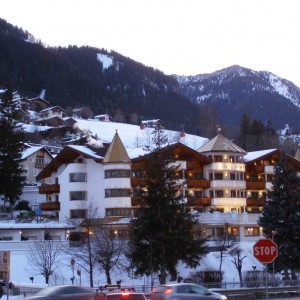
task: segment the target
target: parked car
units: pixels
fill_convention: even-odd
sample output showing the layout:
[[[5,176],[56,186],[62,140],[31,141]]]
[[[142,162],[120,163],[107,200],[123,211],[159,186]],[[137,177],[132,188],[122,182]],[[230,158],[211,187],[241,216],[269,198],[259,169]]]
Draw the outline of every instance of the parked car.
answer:
[[[43,289],[38,292],[34,295],[30,297],[25,298],[24,300],[70,300],[68,299],[77,300],[95,300],[97,295],[95,289],[80,286],[74,285],[65,285],[61,286],[50,286]]]
[[[135,292],[113,292],[111,293],[103,294],[101,297],[100,294],[97,300],[146,300],[146,298],[144,294],[143,293]]]
[[[199,285],[191,283],[178,283],[174,284],[168,284],[162,285],[153,289],[151,293],[151,300],[209,300],[227,300],[226,296],[209,290]]]

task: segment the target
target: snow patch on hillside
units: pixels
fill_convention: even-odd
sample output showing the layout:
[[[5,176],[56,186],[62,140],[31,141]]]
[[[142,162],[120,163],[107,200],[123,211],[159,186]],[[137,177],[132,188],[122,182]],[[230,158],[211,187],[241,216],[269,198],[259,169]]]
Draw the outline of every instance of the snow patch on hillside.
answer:
[[[113,60],[110,56],[103,54],[98,53],[97,55],[97,59],[101,62],[103,66],[103,70],[107,69],[113,64]]]

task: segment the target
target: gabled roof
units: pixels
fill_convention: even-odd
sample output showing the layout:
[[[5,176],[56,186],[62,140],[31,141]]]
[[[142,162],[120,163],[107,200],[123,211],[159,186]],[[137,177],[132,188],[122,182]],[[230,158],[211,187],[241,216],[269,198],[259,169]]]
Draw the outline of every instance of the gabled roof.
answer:
[[[34,98],[28,99],[29,102],[37,102],[35,101],[39,102],[43,102],[48,104],[50,103],[46,100],[39,97]]]
[[[103,158],[102,156],[97,155],[94,151],[90,149],[85,146],[73,145],[68,145],[44,168],[36,177],[37,181],[50,177],[53,172],[57,171],[57,170],[61,165],[66,164],[72,163],[77,157],[82,155],[83,157],[93,159],[97,162],[101,162]]]
[[[249,152],[243,158],[245,162],[247,162],[259,160],[264,159],[264,158],[277,152],[279,150],[275,149],[269,149],[265,150]]]
[[[300,161],[293,157],[277,149],[272,149],[268,150],[264,150],[260,151],[250,152],[244,157],[246,164],[246,166],[249,166],[261,160],[274,160],[276,163],[281,155],[284,155],[285,158],[287,163],[291,166],[297,171],[300,171]]]
[[[125,148],[117,132],[116,133],[107,151],[103,160],[103,163],[124,162],[131,162],[131,161]]]
[[[41,150],[44,150],[51,158],[52,156],[52,154],[43,146],[31,146],[29,147],[25,150],[22,152],[22,156],[21,159],[23,160],[27,158],[33,154]]]
[[[231,152],[235,153],[246,154],[246,151],[241,148],[229,140],[221,134],[218,134],[218,135],[199,148],[197,151],[201,153],[208,152]]]
[[[44,113],[42,112],[50,111],[55,109],[59,109],[60,111],[65,112],[65,110],[59,106],[52,106],[54,107],[50,107],[42,110],[38,113]]]
[[[210,158],[203,154],[179,142],[172,144],[161,149],[164,151],[168,151],[173,152],[176,160],[184,160],[188,161],[195,160],[206,165],[212,162]],[[142,161],[147,155],[151,155],[151,153],[147,153],[147,154],[132,159],[133,162]]]

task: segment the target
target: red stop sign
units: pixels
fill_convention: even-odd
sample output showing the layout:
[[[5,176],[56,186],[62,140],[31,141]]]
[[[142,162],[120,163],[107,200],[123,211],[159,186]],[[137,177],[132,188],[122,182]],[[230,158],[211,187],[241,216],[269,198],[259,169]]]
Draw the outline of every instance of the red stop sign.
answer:
[[[270,239],[260,239],[255,243],[253,247],[254,257],[259,261],[262,263],[271,263],[278,255],[278,253],[277,244],[275,243]]]

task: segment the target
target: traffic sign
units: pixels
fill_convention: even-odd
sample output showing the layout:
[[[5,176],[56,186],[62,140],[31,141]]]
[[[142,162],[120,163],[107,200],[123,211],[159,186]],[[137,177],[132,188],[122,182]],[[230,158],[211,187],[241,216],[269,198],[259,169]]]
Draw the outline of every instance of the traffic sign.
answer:
[[[273,241],[270,239],[260,239],[254,244],[253,249],[254,257],[259,261],[262,263],[270,263],[274,261],[278,255],[278,251],[277,244]]]

